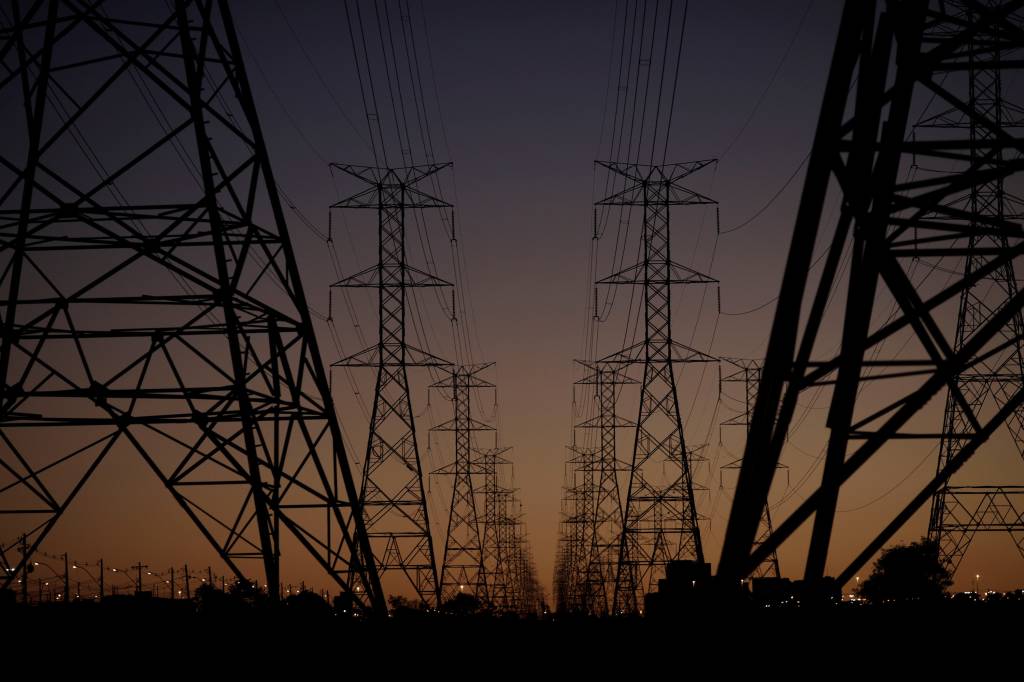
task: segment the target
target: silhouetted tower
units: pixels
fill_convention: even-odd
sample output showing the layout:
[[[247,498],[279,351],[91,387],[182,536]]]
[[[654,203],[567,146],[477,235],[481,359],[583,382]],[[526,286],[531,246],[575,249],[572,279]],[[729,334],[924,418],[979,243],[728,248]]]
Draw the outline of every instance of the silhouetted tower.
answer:
[[[721,362],[727,367],[727,373],[720,376],[720,383],[737,383],[743,386],[743,412],[720,423],[720,426],[743,426],[745,433],[749,433],[750,415],[756,400],[757,388],[761,373],[761,362],[757,360],[733,358],[721,358]],[[774,550],[757,569],[752,572],[752,577],[781,577],[777,554]],[[772,532],[771,516],[769,507],[766,503],[755,542],[755,547],[763,543]],[[742,459],[736,459],[723,466],[722,470],[739,470]]]
[[[513,492],[504,497],[506,508],[505,514],[507,533],[504,542],[503,554],[508,557],[509,591],[507,610],[522,615],[536,613],[539,605],[539,588],[537,583],[535,569],[525,526],[522,521],[522,514],[519,501],[515,497]]]
[[[453,463],[432,473],[453,476],[453,488],[442,568],[441,583],[442,601],[447,601],[462,592],[484,600],[487,596],[483,535],[477,507],[481,480],[487,472],[476,460],[472,433],[495,429],[471,417],[471,390],[485,388],[494,388],[494,384],[481,378],[479,374],[494,364],[487,364],[455,367],[444,380],[433,384],[432,388],[445,389],[453,400],[454,419],[434,427],[432,431],[445,431],[454,433],[455,454]],[[486,482],[483,487],[486,508]]]
[[[988,69],[1019,75],[1023,46],[1020,2],[971,3],[975,14],[965,17],[962,3],[895,0],[885,3],[851,0],[845,6],[815,136],[722,553],[719,575],[745,578],[813,515],[804,577],[814,582],[825,575],[839,494],[843,485],[890,443],[899,443],[898,458],[911,440],[945,440],[938,470],[835,577],[844,585],[921,509],[1005,422],[1017,433],[1024,396],[1024,383],[1007,375],[1019,372],[1020,319],[1024,294],[1010,287],[1009,266],[1024,253],[1022,224],[1005,203],[1002,216],[993,211],[991,188],[1019,179],[1024,167],[1020,132],[984,92],[993,79],[976,73]],[[790,515],[775,523],[771,537],[756,546],[761,516],[801,395],[826,385],[830,396],[821,482]],[[970,425],[947,434],[923,427],[927,406],[946,391],[960,408],[949,417]],[[911,111],[934,101],[934,107],[962,112],[974,126],[912,126]],[[811,359],[833,345],[835,325],[824,333],[827,305],[834,295],[843,303],[839,349]],[[830,186],[841,194],[840,210],[834,224],[823,211]],[[981,317],[970,311],[983,281],[993,286]],[[809,275],[820,235],[829,243],[819,272]],[[952,339],[943,332],[942,319],[962,319]],[[918,268],[943,268],[944,277],[925,281]],[[941,506],[945,530],[952,532],[948,495]],[[972,396],[995,389],[1000,400],[976,401]],[[983,379],[984,367],[998,370],[998,381]]]
[[[451,164],[433,164],[401,168],[387,168],[335,164],[331,165],[369,185],[368,189],[334,204],[332,208],[377,210],[379,258],[377,264],[334,284],[341,287],[377,288],[379,308],[379,338],[376,344],[334,364],[340,366],[377,368],[377,377],[360,496],[365,513],[367,530],[378,572],[398,571],[407,578],[421,600],[431,606],[439,605],[440,591],[411,401],[407,369],[411,367],[447,367],[451,364],[406,342],[406,290],[415,287],[452,286],[446,281],[409,265],[406,258],[405,223],[407,210],[451,208],[450,204],[419,189],[417,185]]]
[[[1003,86],[1001,61],[1021,58],[1020,40],[1012,34],[1024,28],[1019,16],[1005,23],[982,24],[969,38],[967,67],[968,111],[949,107],[917,126],[966,131],[970,139],[969,154],[977,179],[963,196],[956,196],[949,209],[965,211],[973,217],[963,269],[966,276],[984,266],[992,250],[1009,250],[1008,237],[981,228],[984,224],[1021,219],[1020,199],[1005,190],[1005,177],[998,172],[1006,157],[1019,154],[1002,148],[1000,137],[1006,128],[1024,126],[1024,111],[1008,100]],[[949,481],[933,496],[928,535],[939,543],[942,561],[955,573],[975,534],[980,531],[1007,532],[1024,557],[1024,486],[974,485],[949,485]],[[981,412],[987,403],[1000,408],[1024,380],[1021,346],[1024,324],[1019,310],[1000,333],[1006,343],[1003,349],[957,375],[956,382],[963,404],[953,391],[947,396],[938,463],[939,471],[962,449],[973,429],[968,412]],[[970,285],[961,292],[953,350],[959,351],[969,337],[1018,291],[1012,260]],[[948,4],[954,14],[968,24],[978,25],[983,12],[1001,11],[1006,3],[983,0],[978,3],[951,0]],[[1005,423],[1017,452],[1024,457],[1024,410],[1018,409],[1009,415]],[[971,111],[979,112],[981,118],[970,116]]]
[[[508,609],[510,583],[507,550],[505,537],[509,531],[506,515],[506,501],[511,492],[502,484],[500,473],[502,468],[510,465],[510,461],[503,457],[511,448],[497,447],[477,451],[475,468],[483,478],[482,494],[483,498],[482,548],[485,595],[485,601],[498,609]]]
[[[587,506],[590,516],[581,578],[582,588],[581,606],[588,614],[605,615],[612,611],[623,521],[622,505],[618,477],[620,471],[627,470],[616,457],[616,429],[636,426],[633,422],[618,417],[616,413],[617,385],[638,383],[625,375],[620,366],[615,364],[579,362],[589,374],[575,383],[593,387],[597,415],[577,425],[577,429],[597,429],[599,445],[588,458],[586,463],[591,469],[587,474],[586,495],[592,499]]]
[[[384,607],[374,566],[356,560],[369,549],[339,426],[227,1],[179,0],[165,7],[45,2],[15,4],[0,30],[2,119],[0,217],[0,376],[0,463],[7,473],[0,494],[1,537],[27,532],[29,547],[18,563],[26,563],[104,459],[130,453],[143,460],[239,580],[248,576],[240,561],[260,560],[270,594],[277,597],[282,526],[346,592],[354,592],[350,576],[366,589],[352,595],[362,604]],[[0,584],[5,587],[16,573],[5,571]]]
[[[643,286],[644,340],[602,359],[601,363],[615,365],[642,364],[641,394],[620,545],[614,604],[615,612],[638,610],[644,594],[655,590],[668,562],[681,559],[704,561],[689,458],[680,411],[674,368],[677,363],[716,361],[713,357],[672,340],[671,289],[674,284],[711,284],[717,281],[670,260],[670,207],[716,203],[712,200],[683,186],[680,181],[714,162],[710,160],[659,166],[602,162],[598,164],[625,178],[625,189],[596,203],[605,206],[637,206],[643,209],[642,262],[597,282],[601,284]]]
[[[575,444],[568,447],[570,456],[566,463],[566,486],[563,493],[564,507],[563,527],[567,544],[566,553],[566,575],[564,607],[567,611],[580,612],[586,610],[586,573],[593,544],[595,491],[596,475],[598,471],[598,449]]]

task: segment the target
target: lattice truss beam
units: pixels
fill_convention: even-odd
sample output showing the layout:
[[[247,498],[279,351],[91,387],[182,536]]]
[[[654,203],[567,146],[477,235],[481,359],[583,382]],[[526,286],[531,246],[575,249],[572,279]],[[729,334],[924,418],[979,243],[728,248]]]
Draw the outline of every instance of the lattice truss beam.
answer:
[[[971,73],[997,68],[1005,77],[1023,67],[1022,2],[847,2],[808,169],[722,555],[721,572],[732,577],[746,576],[808,519],[814,518],[804,577],[815,580],[824,574],[841,486],[885,448],[918,440],[947,441],[936,473],[837,574],[843,585],[1005,424],[1018,432],[1024,395],[1019,374],[1020,318],[1024,295],[1008,286],[1010,269],[1024,253],[1024,232],[1015,210],[993,211],[987,188],[1002,182],[1008,197],[1024,166],[1024,148],[1015,108],[1011,125]],[[755,548],[758,524],[800,395],[823,386],[830,394],[822,483]],[[829,299],[836,291],[843,307],[838,351],[827,352],[834,342],[823,323]],[[958,424],[952,430],[949,418],[938,431],[927,405],[947,392]],[[823,206],[831,182],[843,196],[836,223],[823,225]],[[819,233],[830,242],[816,286],[808,273]],[[917,263],[948,273],[948,278],[915,279]],[[944,112],[927,125],[912,127],[914,111]],[[941,125],[941,120],[970,121],[970,125]],[[963,313],[964,300],[975,312]]]
[[[248,560],[260,561],[270,593],[277,594],[283,527],[345,591],[352,592],[352,575],[366,588],[354,597],[365,605],[381,605],[376,571],[356,559],[368,548],[346,455],[227,2],[180,0],[166,7],[140,8],[130,3],[20,2],[0,13],[0,97],[4,101],[0,147],[0,369],[0,538],[6,551],[25,534],[30,557],[105,460],[131,453],[141,459],[239,579],[252,573]]]

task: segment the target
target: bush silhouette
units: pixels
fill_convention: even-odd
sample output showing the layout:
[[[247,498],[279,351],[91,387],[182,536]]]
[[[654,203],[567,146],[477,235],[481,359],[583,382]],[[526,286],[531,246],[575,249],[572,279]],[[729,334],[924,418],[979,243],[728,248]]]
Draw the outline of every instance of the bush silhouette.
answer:
[[[952,583],[951,575],[939,557],[939,545],[931,540],[923,539],[917,542],[891,547],[883,551],[875,564],[872,574],[860,586],[859,595],[873,604],[900,602],[934,602],[943,599]]]

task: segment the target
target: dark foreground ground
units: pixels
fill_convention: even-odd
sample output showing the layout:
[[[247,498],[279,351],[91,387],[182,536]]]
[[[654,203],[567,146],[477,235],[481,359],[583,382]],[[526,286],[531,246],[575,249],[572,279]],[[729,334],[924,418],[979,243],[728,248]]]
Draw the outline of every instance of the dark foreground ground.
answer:
[[[848,666],[876,660],[880,672],[892,670],[884,666],[921,664],[941,672],[943,666],[973,662],[979,674],[1005,654],[1015,661],[1006,673],[1010,679],[1020,679],[1019,657],[1024,648],[1024,602],[946,602],[930,605],[865,606],[848,604],[774,608],[704,606],[651,618],[592,618],[555,614],[533,617],[409,613],[385,618],[347,618],[327,608],[310,609],[285,605],[246,606],[201,610],[190,601],[122,599],[105,603],[8,604],[0,608],[4,636],[2,658],[10,661],[23,646],[45,645],[57,661],[67,656],[88,667],[82,652],[116,658],[145,657],[158,668],[180,664],[183,656],[212,656],[223,665],[229,656],[239,664],[292,662],[296,664],[346,661],[345,665],[379,665],[377,678],[394,680],[398,670],[439,664],[469,666],[496,674],[506,670],[536,667],[538,674],[578,666],[609,673],[623,665],[638,668],[684,665],[685,661],[715,657],[724,666],[784,665],[815,659],[824,660],[821,678],[831,679]]]

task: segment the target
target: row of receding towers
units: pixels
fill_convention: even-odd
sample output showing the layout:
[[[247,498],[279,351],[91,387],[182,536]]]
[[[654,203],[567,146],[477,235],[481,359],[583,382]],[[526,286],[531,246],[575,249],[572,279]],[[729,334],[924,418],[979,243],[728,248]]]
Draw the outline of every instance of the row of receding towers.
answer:
[[[476,598],[484,608],[520,613],[536,613],[541,601],[515,490],[509,486],[511,462],[502,456],[509,448],[499,448],[496,433],[494,448],[481,447],[474,434],[496,430],[471,416],[475,392],[496,387],[483,376],[492,364],[454,365],[406,341],[407,289],[451,286],[448,282],[408,264],[406,250],[406,216],[421,209],[452,209],[451,204],[424,191],[421,185],[448,164],[394,168],[334,166],[366,183],[369,188],[334,204],[333,208],[376,210],[380,259],[376,265],[334,284],[338,287],[372,287],[378,291],[379,340],[375,345],[337,362],[338,366],[373,368],[377,374],[366,455],[360,491],[369,540],[378,571],[397,575],[414,590],[420,602],[436,609],[462,594]],[[445,376],[429,388],[441,391],[453,405],[453,418],[431,428],[436,432],[451,432],[454,442],[454,462],[432,473],[452,479],[452,493],[442,561],[437,561],[428,510],[427,495],[408,375],[409,367],[441,368]]]
[[[408,592],[393,573],[406,577],[416,600],[433,609],[463,590],[493,609],[525,613],[539,609],[540,594],[505,450],[480,447],[471,434],[482,426],[470,416],[468,392],[483,387],[482,366],[453,366],[406,343],[407,288],[448,284],[407,264],[405,240],[406,213],[449,205],[416,187],[443,165],[396,168],[337,166],[370,187],[336,206],[377,211],[379,263],[337,285],[375,288],[379,295],[379,339],[372,347],[337,364],[378,370],[367,449],[357,484],[303,283],[227,0],[177,0],[168,8],[51,1],[15,5],[0,12],[0,91],[5,102],[0,159],[0,476],[0,587],[26,585],[32,557],[105,460],[133,456],[154,475],[238,579],[249,577],[258,562],[272,598],[278,597],[282,556],[319,568],[362,608],[386,609],[385,590]],[[448,534],[442,560],[435,556],[406,369],[424,363],[445,371],[435,386],[453,400],[454,418],[441,428],[455,432],[455,462],[442,470],[455,480]],[[406,3],[400,3],[402,31],[413,30]]]
[[[1024,328],[1014,266],[1021,231],[1019,183],[1024,147],[1015,133],[1024,123],[1020,107],[1011,103],[1003,73],[1019,70],[1024,49],[1024,13],[1020,2],[933,2],[910,0],[886,3],[879,15],[874,3],[847,2],[766,361],[720,358],[719,395],[728,382],[742,385],[742,411],[721,425],[745,427],[748,435],[745,457],[722,467],[741,471],[722,556],[721,574],[735,578],[780,576],[777,549],[811,515],[815,516],[804,576],[815,581],[824,577],[840,487],[883,443],[938,438],[936,476],[837,578],[842,585],[929,499],[928,535],[939,544],[941,560],[955,573],[977,532],[1006,532],[1024,557],[1024,485],[954,485],[952,477],[1001,424],[1007,424],[1010,445],[1024,455],[1024,364],[1021,346]],[[670,165],[603,164],[626,179],[623,189],[597,204],[642,206],[641,263],[597,282],[637,286],[642,296],[644,341],[622,351],[585,363],[580,386],[593,388],[593,411],[577,428],[598,430],[597,446],[570,446],[554,585],[557,609],[598,615],[639,611],[672,560],[704,561],[692,469],[701,458],[686,442],[673,366],[716,359],[672,340],[672,284],[712,285],[715,280],[671,261],[668,217],[672,207],[713,202],[679,183],[709,162]],[[800,392],[830,386],[829,438],[821,487],[777,528],[773,527],[768,497]],[[853,254],[840,354],[828,361],[809,361],[824,313],[853,223]],[[842,212],[813,304],[802,300],[815,234],[831,172],[842,194]],[[915,293],[900,258],[957,275],[929,299]],[[941,431],[906,433],[906,423],[940,387],[948,389]],[[879,410],[885,399],[860,397],[868,381],[926,376],[924,385]],[[912,329],[925,359],[893,356],[883,344],[899,328]],[[877,282],[885,282],[895,307],[878,331],[868,334]],[[640,405],[635,422],[617,415],[618,386],[639,385]],[[953,339],[943,337],[934,311],[946,301],[959,301],[951,318]],[[615,430],[628,427],[634,434],[631,459],[617,456]],[[916,122],[908,118],[917,82],[931,99]],[[796,346],[801,310],[810,310],[802,343]],[[652,62],[641,52],[639,74]],[[909,175],[897,182],[896,169]]]

